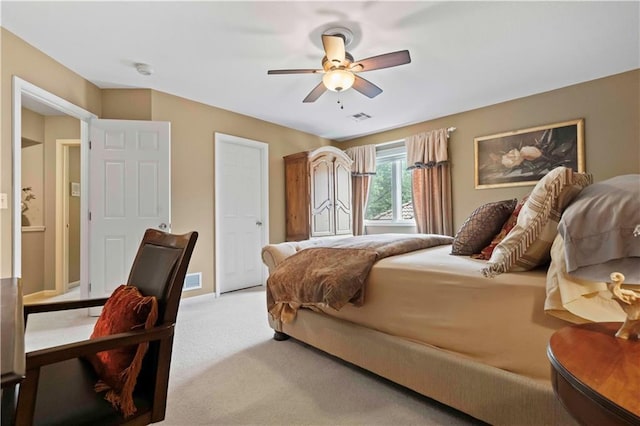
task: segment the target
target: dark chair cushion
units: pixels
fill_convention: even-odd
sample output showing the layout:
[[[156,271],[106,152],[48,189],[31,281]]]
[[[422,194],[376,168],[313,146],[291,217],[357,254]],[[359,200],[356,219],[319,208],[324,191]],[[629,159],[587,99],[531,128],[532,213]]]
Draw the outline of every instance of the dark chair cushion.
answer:
[[[39,380],[34,417],[34,425],[61,426],[75,425],[80,426],[111,425],[120,424],[125,421],[121,414],[112,408],[111,404],[104,399],[104,394],[94,392],[94,385],[99,378],[87,361],[78,358],[42,367]],[[134,402],[140,413],[147,411],[151,408],[151,397],[135,391],[134,396]],[[65,383],[73,383],[75,386],[65,386]]]
[[[161,305],[167,295],[164,293],[169,291],[166,286],[177,263],[182,253],[182,249],[159,246],[151,244],[146,244],[140,248],[140,252],[134,263],[128,283],[137,287],[141,293],[147,296],[155,296]],[[159,318],[162,318],[162,312]]]

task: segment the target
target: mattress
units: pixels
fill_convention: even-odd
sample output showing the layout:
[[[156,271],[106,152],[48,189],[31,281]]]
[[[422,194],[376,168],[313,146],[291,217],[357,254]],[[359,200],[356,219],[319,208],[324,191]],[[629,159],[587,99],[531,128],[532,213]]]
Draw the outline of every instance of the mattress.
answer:
[[[552,333],[568,323],[544,314],[546,269],[504,274],[488,279],[479,272],[486,262],[468,257],[450,255],[451,245],[445,245],[382,259],[373,266],[365,285],[365,303],[360,308],[349,304],[338,311],[328,308],[322,309],[326,314],[391,335],[442,349],[482,363],[544,382],[549,382],[549,362],[546,355],[547,344]]]

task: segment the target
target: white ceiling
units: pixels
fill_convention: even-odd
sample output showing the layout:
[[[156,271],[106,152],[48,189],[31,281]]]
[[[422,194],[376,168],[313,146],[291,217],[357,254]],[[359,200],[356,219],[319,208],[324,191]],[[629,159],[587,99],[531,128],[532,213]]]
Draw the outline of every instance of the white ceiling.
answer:
[[[268,2],[1,2],[1,25],[101,88],[151,88],[335,140],[342,140],[394,128],[611,75],[640,67],[640,2],[628,2]],[[323,54],[320,36],[325,29],[336,26],[348,27],[356,36],[347,49],[357,60],[393,51],[409,49],[412,60],[410,64],[360,74],[385,91],[372,100],[351,89],[339,95],[329,91],[313,104],[302,104],[302,100],[320,80],[322,75],[266,75],[269,69],[320,68]],[[150,63],[156,73],[146,78],[133,68],[136,62]],[[357,123],[349,116],[363,112],[373,117]]]

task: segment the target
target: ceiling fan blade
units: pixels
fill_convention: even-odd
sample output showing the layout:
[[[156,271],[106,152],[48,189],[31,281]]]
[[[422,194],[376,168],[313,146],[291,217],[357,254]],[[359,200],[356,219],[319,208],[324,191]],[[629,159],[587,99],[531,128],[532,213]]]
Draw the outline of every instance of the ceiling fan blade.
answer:
[[[314,102],[327,90],[323,82],[321,81],[305,98],[302,103],[309,103]]]
[[[370,98],[373,98],[383,92],[383,90],[374,84],[363,78],[355,74],[355,80],[352,88]]]
[[[297,74],[316,73],[320,73],[324,72],[323,70],[313,69],[285,69],[281,70],[268,70],[268,75],[285,74]]]
[[[326,56],[332,65],[336,66],[340,66],[345,60],[345,47],[344,40],[341,36],[322,35],[322,41]]]
[[[364,59],[356,62],[351,66],[351,70],[358,72],[368,71],[392,67],[409,63],[412,61],[408,50],[394,52],[380,55]]]

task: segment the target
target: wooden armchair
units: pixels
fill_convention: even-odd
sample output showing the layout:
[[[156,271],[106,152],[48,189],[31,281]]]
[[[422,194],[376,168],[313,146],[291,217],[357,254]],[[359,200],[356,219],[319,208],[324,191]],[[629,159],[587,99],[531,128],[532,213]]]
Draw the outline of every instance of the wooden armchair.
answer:
[[[185,275],[197,238],[196,231],[180,236],[149,229],[145,233],[132,266],[127,284],[136,286],[144,296],[156,296],[158,301],[158,320],[154,328],[128,332],[35,351],[26,354],[26,377],[19,389],[15,421],[16,425],[105,425],[124,424],[139,425],[162,421],[165,416],[169,374],[175,323]],[[150,342],[137,382],[133,396],[137,410],[134,415],[126,419],[105,400],[103,394],[93,391],[98,378],[91,365],[80,357],[107,350],[138,344],[143,342]],[[28,314],[34,313],[103,306],[107,298],[96,299],[31,305],[25,307],[25,326]]]

